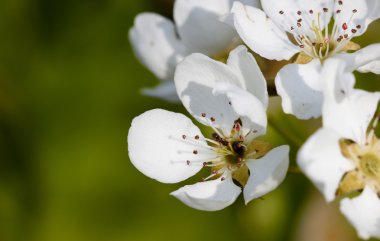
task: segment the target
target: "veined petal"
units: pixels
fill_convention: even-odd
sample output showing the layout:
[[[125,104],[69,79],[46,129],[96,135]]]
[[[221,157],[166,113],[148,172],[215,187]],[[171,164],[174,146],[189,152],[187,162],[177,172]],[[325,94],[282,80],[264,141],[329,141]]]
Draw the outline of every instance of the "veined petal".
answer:
[[[177,103],[180,101],[177,94],[176,89],[174,82],[175,81],[165,81],[161,83],[156,87],[152,88],[146,88],[142,89],[142,93],[145,95],[149,96],[156,97],[163,99],[169,102]]]
[[[365,32],[369,24],[380,17],[380,2],[377,0],[354,0],[356,1],[345,0],[341,6],[337,0],[334,8],[337,10],[341,10],[339,14],[335,14],[335,19],[338,26],[342,26],[345,23],[347,27],[347,31],[345,31],[341,28],[339,28],[341,34],[347,34],[351,35],[351,28],[356,30],[354,36],[359,36]],[[360,26],[359,28],[356,26]]]
[[[220,62],[213,60],[206,56],[201,54],[192,54],[178,65],[175,75],[175,82],[178,95],[185,107],[197,120],[206,125],[210,125],[210,118],[215,119],[212,124],[224,130],[225,134],[229,134],[234,123],[234,122],[238,117],[231,107],[228,97],[225,95],[214,96],[213,91],[217,82],[228,83],[239,86],[243,88],[241,82],[228,66]],[[206,113],[206,118],[201,115]]]
[[[219,20],[220,18],[228,13],[231,7],[230,0],[176,0],[174,8],[174,18],[177,26],[178,32],[182,40],[191,51],[192,52],[202,53],[208,55],[214,55],[219,54],[229,48],[233,40],[236,36],[234,29]]]
[[[321,74],[320,76],[321,66],[320,61],[316,59],[309,63],[301,65],[299,64],[291,64],[287,65],[280,70],[275,79],[276,88],[279,95],[282,99],[282,106],[285,113],[292,114],[301,119],[318,118],[321,114],[323,96],[321,90]]]
[[[263,157],[259,159],[247,161],[247,165],[250,171],[250,175],[247,183],[244,189],[244,198],[246,204],[252,200],[256,198],[260,197],[270,192],[276,188],[281,184],[285,177],[288,169],[289,163],[289,146],[281,146],[275,148],[268,153]]]
[[[234,202],[241,192],[241,188],[234,184],[231,177],[229,177],[222,181],[221,178],[215,180],[197,183],[193,185],[187,185],[171,193],[171,194],[177,198],[185,204],[193,208],[206,211],[215,211],[223,209],[230,205]]]
[[[239,35],[249,48],[260,55],[265,58],[279,60],[290,59],[295,54],[300,51],[298,47],[291,43],[286,33],[278,28],[271,19],[267,19],[266,14],[261,10],[250,6],[246,6],[239,2],[235,2],[231,11],[234,15],[234,25]]]
[[[341,201],[340,208],[342,212],[348,219],[356,229],[360,238],[364,239],[368,239],[371,237],[380,238],[380,199],[376,193],[371,189],[367,187],[358,197],[350,199],[351,198],[346,198]]]
[[[334,200],[336,191],[339,185],[341,179],[345,173],[355,168],[354,165],[342,155],[339,143],[339,141],[342,137],[332,129],[328,128],[322,128],[312,135],[301,148],[298,154],[297,160],[298,164],[305,174],[317,187],[323,194],[328,202]]]
[[[129,34],[130,41],[132,45],[136,55],[142,63],[160,79],[165,80],[171,80],[173,79],[175,67],[185,54],[185,48],[179,39],[177,38],[173,22],[157,14],[151,13],[141,13],[135,19],[134,26],[130,29]]]
[[[202,161],[210,158],[216,155],[210,151],[198,127],[193,124],[190,119],[181,114],[170,112],[160,109],[154,109],[144,113],[134,119],[129,130],[128,139],[128,147],[130,160],[135,167],[144,174],[149,177],[165,183],[175,183],[186,179],[197,173],[202,167]],[[199,165],[191,164],[187,163],[188,159],[191,163],[199,160]],[[198,140],[195,140],[195,136],[199,136]],[[196,149],[197,153],[193,153]]]
[[[331,59],[325,63],[322,73],[322,77],[324,85],[323,91],[324,95],[323,114],[323,125],[333,129],[343,137],[354,141],[360,144],[364,144],[366,140],[366,135],[368,127],[375,113],[380,97],[380,93],[376,92],[372,93],[352,88],[353,80],[354,78],[351,72],[346,72],[345,62],[337,59]]]
[[[231,108],[234,112],[233,116],[237,116],[241,119],[242,123],[242,127],[245,131],[244,132],[250,134],[245,138],[249,140],[253,139],[266,133],[267,122],[266,109],[260,100],[250,93],[240,88],[235,85],[227,83],[223,83],[217,82],[213,92],[217,96],[227,96]]]
[[[347,66],[347,71],[352,71],[357,70],[364,73],[368,72],[372,72],[376,74],[380,74],[380,44],[372,44],[353,53],[345,53],[339,54],[335,57],[341,59],[342,59],[346,62]]]
[[[238,47],[231,52],[227,61],[227,65],[235,72],[233,73],[239,74],[244,86],[247,91],[251,93],[261,101],[266,109],[268,105],[268,99],[267,84],[265,79],[255,59],[252,54],[248,52],[246,47],[242,45]]]
[[[329,23],[333,12],[334,0],[307,0],[309,1],[301,0],[264,0],[266,1],[261,1],[263,9],[270,19],[279,27],[285,31],[291,32],[291,27],[297,28],[298,19],[302,18],[302,31],[307,34],[311,33],[312,22],[318,22],[323,29],[325,25]],[[311,15],[310,10],[314,11]],[[326,12],[322,9],[327,9],[327,12]],[[317,18],[319,13],[321,17]]]

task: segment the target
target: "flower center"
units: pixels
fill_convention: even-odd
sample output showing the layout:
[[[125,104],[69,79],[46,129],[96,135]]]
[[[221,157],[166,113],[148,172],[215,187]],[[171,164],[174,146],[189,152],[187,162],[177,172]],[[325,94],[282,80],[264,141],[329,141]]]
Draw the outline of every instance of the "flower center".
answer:
[[[333,12],[333,10],[326,8],[314,9],[287,13],[282,10],[278,13],[284,17],[283,26],[285,29],[289,29],[289,38],[300,47],[301,53],[296,61],[300,63],[306,63],[316,58],[322,61],[330,56],[343,51],[356,50],[360,48],[359,45],[355,44],[350,41],[362,26],[358,24],[355,28],[349,29],[352,18],[358,12],[357,9],[353,9],[351,17],[342,22],[340,18],[342,9],[338,9]],[[332,14],[334,14],[334,21],[331,28],[329,28],[329,22]],[[343,6],[343,1],[338,1],[339,7]]]
[[[354,192],[363,190],[365,186],[371,186],[380,196],[380,141],[377,137],[373,135],[373,131],[367,136],[367,141],[363,146],[349,140],[341,140],[340,143],[342,154],[353,162],[356,168],[353,170],[345,174],[341,181],[337,194],[342,195],[348,194]]]
[[[242,122],[239,118],[235,121],[233,126],[229,135],[223,135],[221,131],[213,125],[215,118],[211,117],[209,120],[210,127],[215,131],[211,136],[212,137],[203,139],[208,142],[208,148],[216,155],[209,159],[200,161],[203,166],[211,168],[211,175],[203,179],[204,181],[210,179],[221,178],[222,182],[227,176],[231,176],[237,185],[244,187],[246,185],[249,175],[249,170],[245,162],[250,159],[255,159],[263,156],[272,149],[271,145],[263,141],[255,140],[251,141],[246,138],[251,132],[256,132],[253,130],[246,133],[245,132],[242,127]],[[194,145],[194,140],[196,141],[201,138],[197,136],[190,140],[191,139],[183,134],[182,139],[184,140],[191,141]],[[199,161],[195,161],[187,160],[187,165],[195,165],[199,164]],[[194,156],[201,154],[198,149],[193,151]],[[202,114],[202,117],[206,118],[206,114]]]
[[[360,168],[368,177],[376,179],[376,178],[380,180],[380,159],[379,155],[380,153],[366,153],[365,155],[361,157],[360,166]]]

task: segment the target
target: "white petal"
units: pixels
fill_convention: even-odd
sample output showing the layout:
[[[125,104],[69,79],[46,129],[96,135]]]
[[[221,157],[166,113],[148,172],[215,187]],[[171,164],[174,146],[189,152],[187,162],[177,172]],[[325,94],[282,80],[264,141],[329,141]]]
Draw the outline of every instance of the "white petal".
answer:
[[[328,202],[334,200],[336,191],[343,175],[354,168],[353,164],[342,155],[339,144],[339,140],[343,138],[332,129],[326,128],[322,128],[310,137],[300,150],[297,159],[298,164],[305,174],[317,187],[323,194]]]
[[[359,69],[358,67],[358,71],[363,73],[367,73],[371,72],[376,74],[379,75],[380,75],[380,60],[375,60],[377,61],[373,61],[367,64],[362,66]]]
[[[356,229],[360,238],[364,239],[368,239],[371,237],[380,238],[380,199],[376,193],[371,189],[367,187],[358,197],[350,199],[348,198],[343,199],[341,202],[340,208],[342,212],[348,219]]]
[[[260,197],[270,192],[276,188],[281,184],[285,177],[288,169],[289,163],[289,146],[281,146],[275,148],[268,153],[263,157],[259,159],[247,161],[247,165],[250,171],[250,175],[247,183],[244,189],[244,198],[246,204],[253,199]]]
[[[262,6],[265,12],[274,23],[282,29],[286,31],[290,32],[291,27],[297,28],[298,19],[302,18],[302,32],[308,35],[312,33],[310,29],[312,25],[312,21],[318,22],[323,30],[325,23],[329,23],[333,12],[334,0],[307,0],[309,1],[301,0],[266,0],[262,2]],[[322,10],[326,7],[329,11],[325,12]],[[313,14],[308,13],[311,10],[313,10]],[[296,12],[301,11],[301,16]],[[280,11],[284,13],[280,14]]]
[[[372,72],[376,74],[380,74],[380,44],[372,44],[355,52],[350,54],[346,53],[339,54],[335,57],[342,59],[346,62],[347,66],[347,71],[352,71],[357,70],[361,72]]]
[[[160,79],[165,80],[171,80],[173,79],[175,67],[179,61],[183,58],[185,51],[184,46],[176,36],[174,25],[171,21],[159,15],[152,13],[144,13],[139,15],[135,18],[134,27],[130,29],[129,34],[130,41],[132,45],[136,55],[142,63]]]
[[[160,98],[169,102],[177,103],[180,101],[177,94],[176,89],[174,82],[175,81],[167,81],[160,83],[157,87],[151,88],[144,88],[142,91],[143,94],[149,96],[156,97]]]
[[[242,128],[245,133],[251,133],[246,137],[248,141],[252,138],[252,139],[265,134],[267,125],[267,121],[266,110],[261,101],[254,96],[248,92],[240,88],[235,85],[227,83],[222,83],[218,82],[215,87],[213,93],[217,96],[224,95],[228,98],[230,105],[232,109],[242,121]],[[230,131],[231,127],[227,130]]]
[[[198,127],[193,124],[190,119],[183,115],[159,109],[155,109],[146,112],[135,118],[132,123],[128,136],[128,147],[130,160],[135,167],[144,174],[149,177],[165,183],[175,183],[186,179],[195,174],[201,169],[202,165],[197,165],[193,164],[187,165],[187,160],[191,161],[201,161],[210,158],[213,154],[207,147],[207,145]],[[199,140],[193,139],[196,135],[200,136]],[[199,152],[196,154],[192,153],[195,149]],[[182,135],[187,135],[184,141]]]
[[[234,122],[238,117],[229,104],[229,98],[225,95],[214,96],[213,91],[217,82],[228,83],[243,87],[239,79],[228,66],[220,62],[213,60],[206,56],[201,54],[192,54],[178,65],[175,75],[175,83],[179,97],[186,108],[197,120],[204,124],[209,125],[208,121],[211,117],[215,118],[215,125],[225,130],[228,135],[234,123]],[[202,113],[206,113],[206,118],[202,118]]]
[[[339,27],[338,28],[340,34],[347,34],[351,35],[351,29],[355,29],[358,31],[353,36],[359,36],[365,32],[369,24],[380,17],[380,2],[377,0],[344,0],[342,6],[339,6],[338,1],[336,1],[336,8],[342,11],[335,16],[336,21]],[[341,26],[345,23],[347,24],[347,29],[345,32]],[[353,14],[353,10],[356,10],[357,12]],[[359,25],[362,27],[358,28],[355,26]]]
[[[242,45],[238,47],[230,53],[229,57],[227,61],[227,65],[235,72],[233,73],[239,74],[240,78],[243,82],[243,86],[245,86],[245,89],[251,93],[261,101],[265,108],[268,106],[268,99],[267,84],[265,79],[255,59],[252,54],[248,52],[246,47]]]
[[[279,29],[266,15],[262,10],[249,6],[245,6],[239,2],[235,2],[231,11],[234,15],[234,25],[239,35],[249,48],[260,55],[265,58],[279,60],[290,59],[295,53],[299,52],[299,48],[290,42],[285,32]]]
[[[334,59],[325,62],[322,75],[324,86],[323,123],[324,126],[332,128],[343,137],[353,140],[360,144],[364,144],[368,127],[375,113],[380,97],[380,92],[372,93],[360,90],[353,89],[352,85],[354,77],[351,72],[346,72],[346,68],[343,61]]]
[[[323,97],[321,90],[321,81],[320,77],[321,65],[319,60],[314,60],[307,64],[299,65],[301,64],[291,64],[287,65],[280,70],[275,79],[276,88],[279,95],[282,99],[282,106],[285,113],[292,114],[301,119],[305,119],[316,118],[320,116],[321,112]]]
[[[359,90],[354,90],[351,95],[348,96],[340,103],[332,99],[326,99],[323,110],[323,124],[334,129],[336,131],[340,133],[346,138],[353,140],[358,143],[364,144],[367,130],[372,119],[376,111],[379,99],[380,99],[380,93],[372,93]]]
[[[238,1],[245,5],[251,6],[257,8],[261,8],[261,1],[259,0],[240,0]],[[233,3],[237,0],[230,0],[230,4],[231,2],[230,7],[231,5],[230,10],[231,8],[233,5]]]
[[[228,13],[231,7],[231,4],[229,0],[176,0],[174,8],[174,17],[178,30],[179,35],[188,48],[193,52],[203,53],[207,55],[214,55],[225,51],[231,44],[236,35],[235,30],[228,25],[220,21],[219,19]]]
[[[227,178],[223,181],[220,179],[197,183],[193,185],[188,185],[181,188],[171,193],[174,196],[180,200],[185,204],[193,208],[206,211],[215,211],[220,210],[230,205],[234,202],[241,192],[241,188],[240,188],[233,183],[232,178]]]

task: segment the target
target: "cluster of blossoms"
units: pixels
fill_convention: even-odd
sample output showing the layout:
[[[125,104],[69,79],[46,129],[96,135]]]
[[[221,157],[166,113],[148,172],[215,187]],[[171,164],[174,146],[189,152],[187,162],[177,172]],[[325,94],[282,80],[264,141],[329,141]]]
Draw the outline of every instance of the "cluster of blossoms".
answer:
[[[322,117],[322,127],[308,139],[298,152],[297,162],[302,171],[316,186],[329,202],[339,197],[341,211],[357,230],[360,238],[380,237],[380,141],[374,132],[379,120],[376,112],[380,96],[378,92],[371,93],[354,88],[355,82],[354,71],[380,73],[380,44],[374,44],[363,48],[353,42],[354,38],[363,34],[370,23],[380,17],[380,1],[376,0],[251,0],[176,0],[174,7],[174,22],[156,14],[146,13],[137,16],[134,27],[130,31],[130,39],[139,60],[163,82],[158,87],[143,90],[146,95],[159,97],[168,101],[180,101],[195,120],[210,130],[207,135],[203,135],[198,127],[186,116],[160,109],[147,111],[134,119],[128,134],[128,148],[131,161],[136,168],[149,177],[165,183],[177,183],[197,174],[203,167],[211,171],[201,182],[178,189],[171,194],[190,207],[201,210],[214,211],[222,209],[233,203],[242,192],[246,203],[262,196],[278,187],[286,176],[289,164],[289,146],[274,147],[261,138],[266,134],[267,122],[266,112],[269,102],[267,82],[251,51],[266,59],[287,62],[276,74],[274,80],[277,93],[281,98],[284,112],[302,119]]]

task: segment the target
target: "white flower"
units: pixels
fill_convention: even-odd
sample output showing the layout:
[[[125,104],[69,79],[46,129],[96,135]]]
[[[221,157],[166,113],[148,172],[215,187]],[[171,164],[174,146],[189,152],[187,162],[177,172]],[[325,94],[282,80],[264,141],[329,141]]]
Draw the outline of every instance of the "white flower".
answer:
[[[206,126],[210,127],[213,133],[210,138],[204,137],[198,128],[184,115],[159,109],[148,111],[134,119],[128,135],[129,155],[132,163],[143,173],[149,177],[165,183],[177,183],[194,175],[203,167],[211,168],[211,174],[201,182],[191,185],[184,186],[171,194],[189,206],[197,209],[212,211],[222,209],[234,202],[244,188],[243,194],[246,203],[275,189],[283,180],[287,172],[289,146],[282,146],[272,149],[270,144],[255,138],[265,134],[267,125],[266,110],[268,99],[265,80],[255,60],[243,45],[231,52],[226,64],[213,60],[203,54],[193,54],[188,57],[177,67],[175,78],[178,94],[183,104],[195,119]]]
[[[228,14],[232,6],[233,0],[176,0],[174,7],[174,23],[170,20],[164,17],[154,13],[144,13],[140,14],[136,17],[135,22],[129,33],[129,37],[136,55],[145,66],[158,78],[163,81],[158,87],[144,90],[144,94],[162,98],[168,101],[177,101],[178,99],[173,82],[175,67],[183,58],[192,53],[202,53],[207,55],[216,59],[223,59],[227,57],[230,50],[239,45],[241,41],[234,29],[219,20],[219,19]],[[254,6],[259,6],[259,0],[244,0],[245,3]]]
[[[344,61],[337,59],[330,59],[323,69],[322,74],[324,81],[323,87],[324,101],[322,110],[323,114],[323,127],[310,137],[301,149],[298,155],[298,163],[304,172],[316,185],[328,201],[334,200],[336,196],[346,196],[341,202],[341,210],[357,230],[360,237],[366,239],[373,237],[380,238],[380,140],[375,136],[373,126],[377,125],[377,119],[370,125],[375,113],[380,97],[380,93],[371,93],[360,90],[353,89],[354,77],[351,73],[346,72]]]
[[[363,34],[371,22],[380,17],[380,1],[375,0],[261,0],[263,10],[249,6],[245,6],[237,1],[234,5],[232,11],[234,25],[241,38],[251,49],[265,58],[279,60],[292,60],[293,64],[287,65],[279,71],[275,79],[277,91],[282,99],[282,105],[285,112],[292,114],[301,119],[317,118],[321,115],[322,96],[320,71],[324,62],[332,56],[344,59],[351,63],[352,70],[380,73],[380,44],[373,45],[359,50],[359,46],[350,40],[355,37]],[[346,52],[358,50],[352,54]]]

